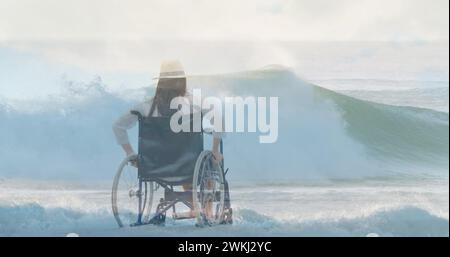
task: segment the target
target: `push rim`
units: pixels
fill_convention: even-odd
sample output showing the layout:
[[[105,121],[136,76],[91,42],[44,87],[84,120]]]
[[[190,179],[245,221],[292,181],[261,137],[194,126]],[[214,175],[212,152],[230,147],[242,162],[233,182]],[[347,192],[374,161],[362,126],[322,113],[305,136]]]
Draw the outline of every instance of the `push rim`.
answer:
[[[153,182],[142,182],[141,190],[139,190],[139,181],[137,168],[133,166],[131,162],[136,159],[136,155],[125,158],[119,166],[114,179],[112,190],[112,210],[119,227],[129,226],[138,222],[139,208],[139,200],[141,200],[141,211],[142,215],[141,222],[146,222],[149,218],[153,203],[153,199],[154,187]]]
[[[211,151],[203,151],[199,156],[195,165],[193,183],[193,201],[194,211],[197,218],[197,224],[205,224],[212,225],[219,224],[223,221],[224,209],[224,175],[221,166],[214,163],[213,160],[213,155]]]

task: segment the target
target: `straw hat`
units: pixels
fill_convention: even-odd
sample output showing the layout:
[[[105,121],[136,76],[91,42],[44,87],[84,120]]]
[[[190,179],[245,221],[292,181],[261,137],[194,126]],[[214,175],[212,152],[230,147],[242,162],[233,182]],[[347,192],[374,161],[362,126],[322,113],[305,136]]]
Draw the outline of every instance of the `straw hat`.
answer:
[[[169,78],[186,78],[186,77],[182,64],[177,60],[166,60],[161,63],[159,76],[154,78],[154,79]]]

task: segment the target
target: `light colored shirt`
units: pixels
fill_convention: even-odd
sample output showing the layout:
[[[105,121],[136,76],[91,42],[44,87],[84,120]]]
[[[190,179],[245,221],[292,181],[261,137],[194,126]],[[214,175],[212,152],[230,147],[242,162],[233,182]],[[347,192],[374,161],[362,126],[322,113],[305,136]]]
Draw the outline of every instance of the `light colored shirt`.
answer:
[[[153,100],[151,99],[138,104],[122,115],[114,122],[112,127],[117,143],[121,145],[129,144],[129,139],[128,135],[127,130],[135,126],[138,121],[138,117],[130,112],[132,111],[136,111],[140,112],[143,116],[148,117],[152,104]],[[212,133],[215,138],[221,138],[225,135],[222,133],[213,131]],[[156,117],[161,116],[157,109],[157,106],[155,106],[155,110],[152,114],[152,117]],[[193,112],[200,111],[204,112],[199,106],[193,106]],[[185,104],[185,102],[174,102],[177,104]],[[192,101],[188,95],[189,102],[192,103]],[[180,99],[182,98],[175,98],[175,101]],[[182,109],[179,111],[183,111],[183,107]],[[189,111],[192,108],[188,108]]]

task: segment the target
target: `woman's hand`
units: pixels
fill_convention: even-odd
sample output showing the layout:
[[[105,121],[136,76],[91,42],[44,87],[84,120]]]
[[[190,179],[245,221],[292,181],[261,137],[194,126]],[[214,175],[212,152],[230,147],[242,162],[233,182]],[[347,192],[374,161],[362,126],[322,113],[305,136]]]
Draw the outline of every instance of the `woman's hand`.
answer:
[[[130,163],[133,167],[138,168],[138,159],[136,158],[134,158],[130,160]]]
[[[129,157],[135,155],[135,153],[131,145],[129,144],[125,144],[121,146],[123,147],[121,148],[123,148],[125,152],[127,157]],[[135,167],[137,167],[138,166],[137,161],[137,157],[136,159],[130,160],[131,165]]]

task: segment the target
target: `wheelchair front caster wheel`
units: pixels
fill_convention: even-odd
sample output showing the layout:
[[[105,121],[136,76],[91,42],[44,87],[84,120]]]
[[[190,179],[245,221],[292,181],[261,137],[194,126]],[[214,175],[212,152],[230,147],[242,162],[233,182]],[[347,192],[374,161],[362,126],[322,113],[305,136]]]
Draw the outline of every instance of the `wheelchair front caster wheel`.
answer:
[[[232,208],[227,209],[224,213],[224,216],[222,221],[221,224],[228,225],[229,225],[233,224],[232,213]]]
[[[151,219],[148,223],[154,225],[160,226],[164,226],[165,225],[166,215],[167,214],[161,214],[157,215]]]
[[[197,221],[195,225],[196,227],[200,228],[205,227],[209,227],[213,225],[206,217],[203,213],[202,214],[201,212],[199,220],[198,218]]]

